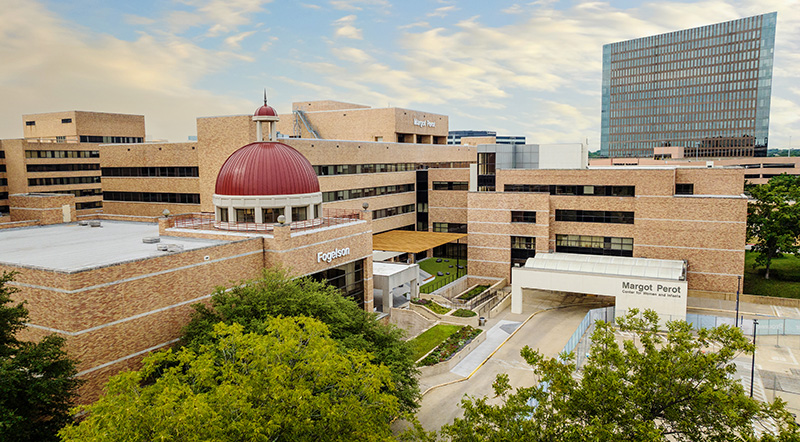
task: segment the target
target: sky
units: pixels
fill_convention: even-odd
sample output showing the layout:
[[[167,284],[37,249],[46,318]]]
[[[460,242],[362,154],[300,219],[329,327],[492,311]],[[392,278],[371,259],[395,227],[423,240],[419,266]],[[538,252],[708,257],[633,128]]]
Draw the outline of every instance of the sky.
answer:
[[[539,0],[533,2],[424,0],[127,0],[0,0],[0,138],[22,138],[22,114],[74,110],[145,114],[147,140],[185,141],[196,132],[196,117],[252,113],[261,103],[265,87],[271,104],[281,113],[290,113],[292,101],[337,100],[377,107],[399,107],[448,115],[450,130],[495,130],[501,135],[525,135],[529,143],[586,142],[592,151],[599,149],[603,44],[778,11],[769,144],[773,149],[800,145],[800,0],[614,1],[610,2]]]

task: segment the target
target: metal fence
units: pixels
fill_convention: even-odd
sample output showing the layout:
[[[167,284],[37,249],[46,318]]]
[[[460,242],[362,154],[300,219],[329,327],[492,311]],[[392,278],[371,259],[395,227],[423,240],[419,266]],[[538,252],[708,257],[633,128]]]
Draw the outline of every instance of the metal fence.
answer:
[[[224,222],[216,221],[214,213],[189,213],[171,216],[167,227],[201,230],[213,230],[217,229],[231,231],[248,231],[262,233],[270,233],[274,230],[275,224],[271,223],[239,222]],[[324,208],[322,218],[293,222],[289,224],[292,231],[299,231],[315,229],[354,222],[360,220],[360,212],[346,209],[330,209]]]
[[[420,292],[430,294],[443,287],[453,282],[462,277],[466,276],[468,270],[464,269],[458,269],[455,274],[449,275],[445,277],[441,278],[437,278],[435,281],[425,284],[420,287]]]

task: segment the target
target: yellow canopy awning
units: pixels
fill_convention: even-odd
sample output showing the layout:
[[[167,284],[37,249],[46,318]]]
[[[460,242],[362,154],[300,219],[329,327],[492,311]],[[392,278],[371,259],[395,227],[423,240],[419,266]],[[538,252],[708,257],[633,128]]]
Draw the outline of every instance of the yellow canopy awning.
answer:
[[[373,250],[390,251],[409,253],[418,253],[467,237],[467,234],[457,233],[424,232],[412,231],[394,230],[378,234],[373,236]]]

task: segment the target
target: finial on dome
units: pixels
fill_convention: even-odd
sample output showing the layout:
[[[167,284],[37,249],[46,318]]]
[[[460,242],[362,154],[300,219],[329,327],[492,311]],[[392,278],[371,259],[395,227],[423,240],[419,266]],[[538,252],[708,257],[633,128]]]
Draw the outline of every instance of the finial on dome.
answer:
[[[264,105],[267,106],[267,92],[265,87],[264,90]]]

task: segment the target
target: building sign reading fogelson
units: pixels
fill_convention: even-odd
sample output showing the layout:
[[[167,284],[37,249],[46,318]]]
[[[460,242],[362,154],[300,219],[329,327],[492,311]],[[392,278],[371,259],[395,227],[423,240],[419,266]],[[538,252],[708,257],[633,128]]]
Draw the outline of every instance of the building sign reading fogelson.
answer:
[[[677,285],[672,285],[648,283],[633,283],[625,281],[621,281],[622,287],[621,294],[635,295],[654,296],[670,298],[681,298],[682,296],[681,286]]]
[[[424,127],[435,127],[436,123],[432,121],[426,120],[419,120],[416,118],[413,119],[413,123],[415,126]]]
[[[346,247],[342,249],[335,249],[329,252],[318,252],[317,256],[318,262],[326,262],[330,263],[334,259],[349,255],[350,251],[349,247]]]

